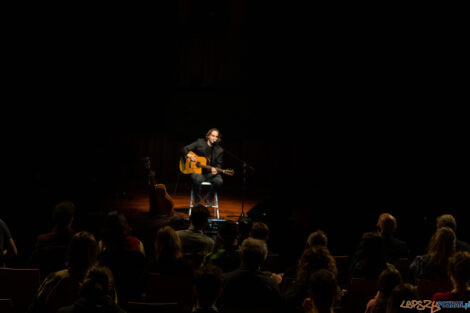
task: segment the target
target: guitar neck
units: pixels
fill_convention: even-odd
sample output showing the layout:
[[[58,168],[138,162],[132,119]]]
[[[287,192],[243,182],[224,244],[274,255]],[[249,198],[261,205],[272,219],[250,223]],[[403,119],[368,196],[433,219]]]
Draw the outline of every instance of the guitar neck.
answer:
[[[224,169],[219,168],[211,166],[205,165],[204,165],[200,164],[202,165],[198,165],[203,168],[211,170],[209,169],[214,168],[218,171],[216,172],[224,172]]]

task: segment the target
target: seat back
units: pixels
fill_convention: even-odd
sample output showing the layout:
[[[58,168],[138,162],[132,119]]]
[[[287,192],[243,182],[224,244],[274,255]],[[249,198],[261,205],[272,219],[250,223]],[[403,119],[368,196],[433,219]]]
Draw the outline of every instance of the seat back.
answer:
[[[438,292],[445,292],[449,291],[453,289],[453,287],[450,281],[435,281],[419,279],[417,283],[417,288],[418,296],[423,300],[432,300],[433,295]]]
[[[34,250],[31,257],[30,264],[32,266],[40,269],[41,279],[44,279],[49,274],[66,268],[66,258],[67,246],[49,246],[47,247],[39,248]]]
[[[144,287],[144,280],[145,274],[144,270],[146,262],[143,254],[138,251],[112,251],[106,250],[99,255],[99,261],[101,265],[108,266],[111,270],[113,274],[117,293],[120,304],[124,304],[130,301],[136,301],[140,300]]]
[[[400,273],[404,282],[408,282],[409,280],[408,270],[409,268],[409,262],[408,258],[400,258],[394,262],[394,265],[396,268]]]
[[[338,272],[338,276],[337,279],[338,283],[341,287],[345,287],[348,284],[349,280],[349,267],[350,257],[348,256],[334,256]]]
[[[40,282],[40,273],[39,269],[27,269],[5,268],[0,268],[0,298],[7,298],[11,299],[14,307],[19,311],[24,310],[30,305],[37,292]]]
[[[0,299],[0,312],[5,313],[13,313],[13,308],[12,299]]]
[[[295,277],[288,277],[284,276],[283,278],[280,286],[281,294],[285,294],[286,291],[295,283],[296,279]]]
[[[202,266],[201,265],[203,261],[205,255],[194,253],[183,254],[183,258],[187,261],[192,265],[193,269],[197,269]]]
[[[360,312],[365,312],[368,301],[373,298],[376,294],[378,289],[377,286],[377,280],[372,280],[357,278],[353,278],[351,281],[351,285],[347,297],[346,303],[345,312],[353,313]]]
[[[280,255],[278,254],[268,254],[267,258],[266,259],[261,268],[262,271],[267,271],[275,273],[280,273],[281,271],[281,264]]]
[[[168,303],[160,303],[138,302],[128,302],[126,311],[129,313],[153,313],[157,312],[162,313],[177,313],[184,312],[176,302]]]
[[[145,301],[161,303],[166,302],[175,302],[184,308],[191,308],[193,305],[193,277],[188,276],[184,276],[162,275],[158,273],[149,273],[147,279],[147,284],[145,294]]]

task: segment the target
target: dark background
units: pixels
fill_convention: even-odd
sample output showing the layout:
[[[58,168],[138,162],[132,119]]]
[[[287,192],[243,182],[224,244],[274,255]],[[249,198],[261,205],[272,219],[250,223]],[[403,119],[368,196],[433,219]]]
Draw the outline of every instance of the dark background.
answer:
[[[459,18],[453,19],[444,13],[428,15],[413,8],[305,8],[292,5],[241,1],[183,1],[165,2],[152,7],[37,8],[23,8],[13,13],[4,38],[5,94],[3,120],[5,190],[2,217],[8,221],[14,234],[27,242],[39,232],[48,230],[50,210],[58,202],[67,198],[77,202],[84,220],[93,212],[104,210],[103,199],[143,188],[146,181],[140,158],[149,154],[160,181],[170,185],[176,182],[180,148],[205,134],[209,128],[218,127],[224,136],[224,147],[256,168],[248,177],[248,193],[268,202],[260,206],[272,212],[273,220],[288,221],[298,232],[292,240],[302,241],[307,233],[319,227],[327,230],[338,253],[348,253],[363,231],[374,229],[378,214],[386,210],[398,216],[399,236],[411,242],[416,253],[422,251],[433,229],[435,216],[449,212],[455,214],[460,225],[465,225],[468,215],[468,161],[467,142],[468,124],[464,106],[469,101],[465,77],[468,70],[468,51],[460,34]],[[239,190],[242,176],[225,180],[224,189]],[[239,162],[226,155],[225,166],[242,172]],[[286,224],[271,222],[284,234],[288,232]],[[470,235],[460,226],[458,236],[468,240]]]

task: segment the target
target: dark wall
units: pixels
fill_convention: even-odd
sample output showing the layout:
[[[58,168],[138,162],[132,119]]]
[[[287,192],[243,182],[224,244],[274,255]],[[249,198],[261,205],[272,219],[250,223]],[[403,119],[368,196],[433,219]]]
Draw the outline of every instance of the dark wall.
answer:
[[[149,155],[162,183],[173,183],[177,178],[176,167],[181,146],[203,136],[210,127],[219,127],[224,135],[224,147],[257,168],[248,174],[249,189],[264,196],[282,194],[284,202],[302,195],[297,213],[309,230],[317,225],[317,214],[334,230],[337,222],[346,229],[355,228],[350,221],[368,227],[375,224],[377,213],[384,209],[396,212],[409,232],[423,224],[424,218],[448,210],[458,215],[461,221],[466,220],[468,163],[466,148],[466,116],[458,106],[467,98],[463,75],[469,71],[457,25],[438,19],[430,21],[413,14],[398,19],[387,10],[375,12],[337,8],[329,14],[321,8],[304,8],[286,4],[238,1],[188,1],[163,1],[153,8],[115,7],[98,7],[81,14],[74,10],[24,12],[13,16],[5,38],[6,90],[3,128],[7,208],[9,212],[33,212],[38,216],[62,198],[79,199],[91,205],[108,195],[143,184],[142,156]],[[227,156],[225,164],[240,173],[240,163]],[[240,176],[225,180],[227,187],[240,185]]]

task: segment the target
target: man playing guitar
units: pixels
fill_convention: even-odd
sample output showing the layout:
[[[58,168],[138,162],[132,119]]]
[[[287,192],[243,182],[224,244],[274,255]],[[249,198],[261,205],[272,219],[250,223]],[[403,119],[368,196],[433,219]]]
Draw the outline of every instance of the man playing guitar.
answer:
[[[206,181],[212,184],[210,192],[206,195],[205,199],[206,206],[211,206],[215,191],[216,191],[222,186],[223,182],[222,176],[219,172],[223,162],[223,149],[220,145],[221,137],[219,130],[215,128],[211,128],[206,134],[205,139],[201,138],[183,148],[182,151],[184,158],[196,162],[196,156],[193,154],[207,158],[208,167],[202,168],[202,173],[192,173],[191,176],[192,183],[195,196],[195,205],[201,204],[201,186],[202,182]],[[190,151],[194,153],[189,153]]]

